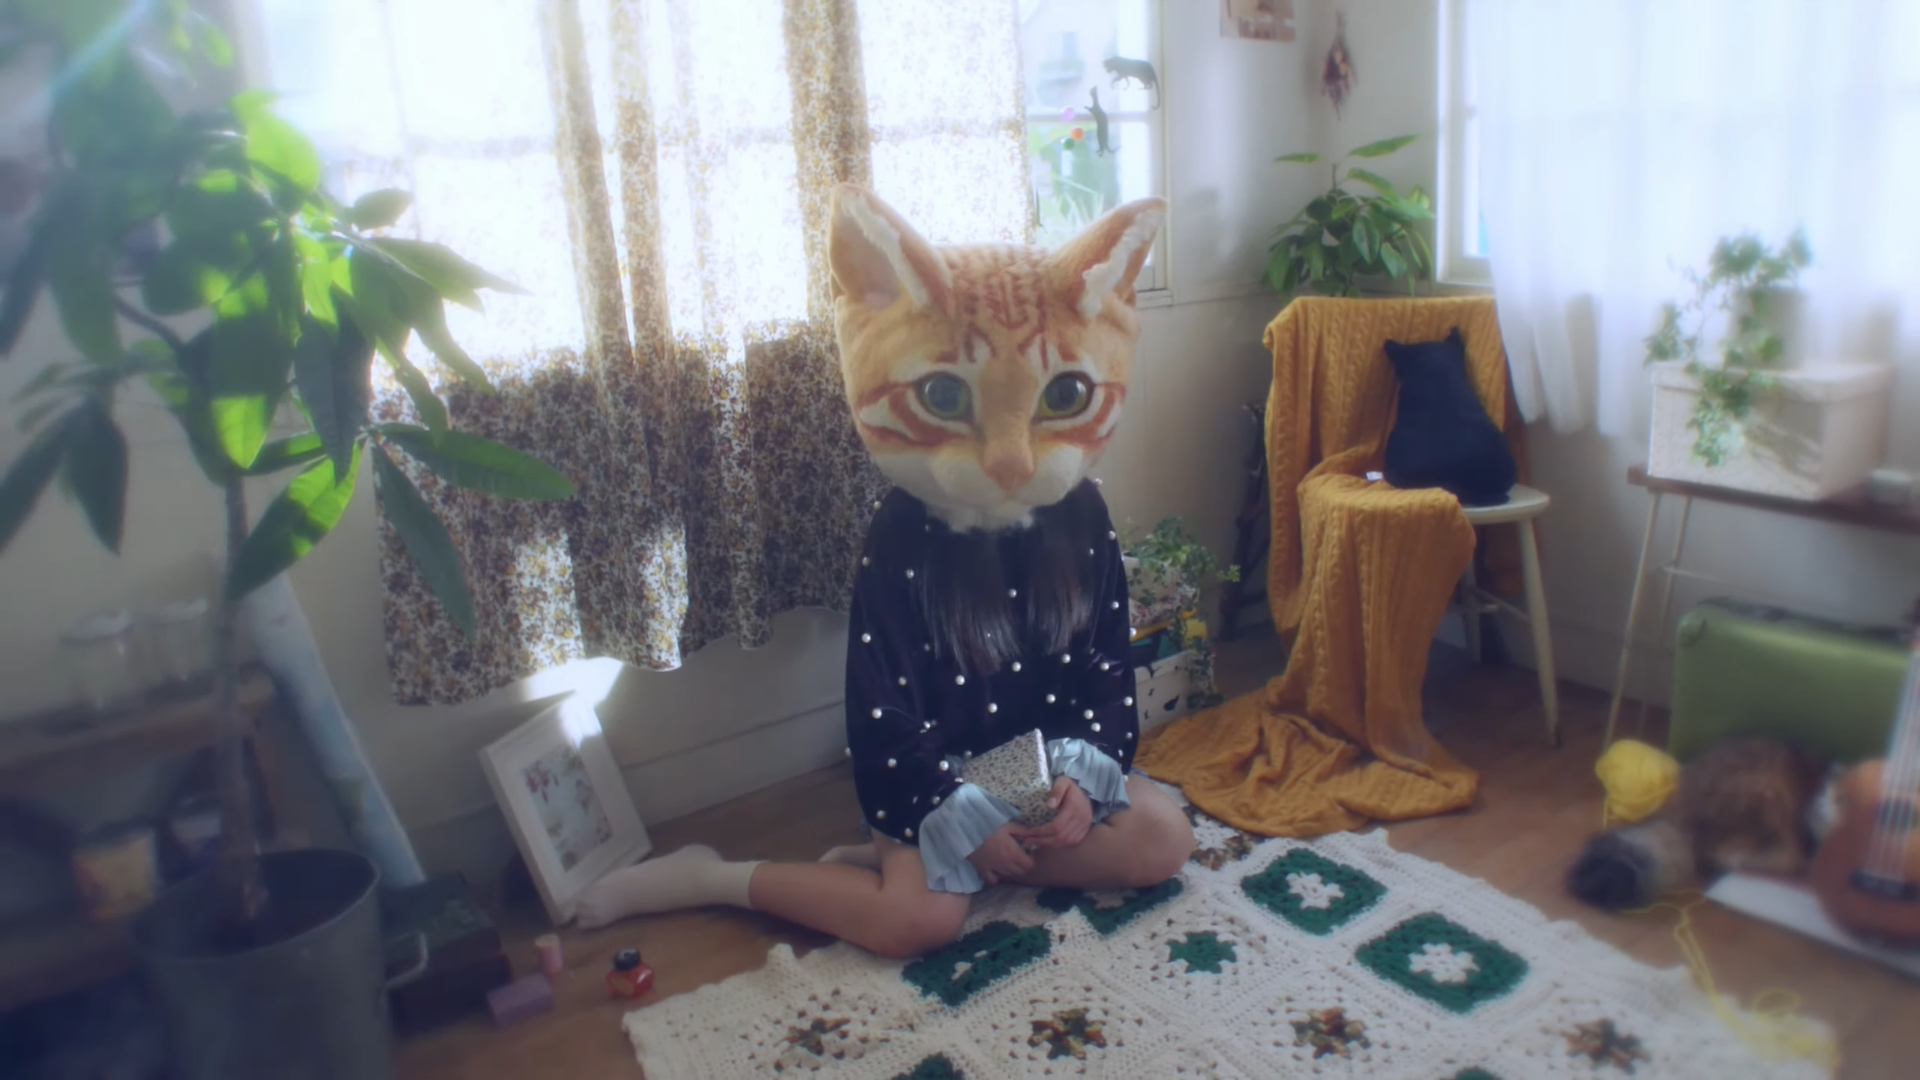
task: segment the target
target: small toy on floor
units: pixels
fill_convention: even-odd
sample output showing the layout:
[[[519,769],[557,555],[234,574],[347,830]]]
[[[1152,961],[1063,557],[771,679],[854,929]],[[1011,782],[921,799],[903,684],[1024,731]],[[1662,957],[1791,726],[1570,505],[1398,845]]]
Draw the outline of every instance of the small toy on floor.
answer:
[[[543,973],[549,976],[558,975],[564,969],[565,964],[561,941],[557,934],[544,934],[535,938],[533,944],[536,951],[538,963]]]
[[[636,999],[645,995],[652,987],[654,980],[654,972],[648,965],[644,964],[637,949],[628,948],[618,951],[613,958],[612,969],[605,978],[610,991],[616,996]]]
[[[504,1028],[529,1018],[552,1010],[555,1004],[550,983],[544,974],[534,973],[495,989],[488,994],[488,1004],[497,1026]]]

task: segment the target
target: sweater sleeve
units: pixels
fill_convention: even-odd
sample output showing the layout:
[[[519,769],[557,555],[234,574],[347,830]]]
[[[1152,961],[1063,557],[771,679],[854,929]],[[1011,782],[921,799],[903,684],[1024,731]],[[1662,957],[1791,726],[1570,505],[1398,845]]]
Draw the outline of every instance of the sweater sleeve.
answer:
[[[909,568],[888,554],[884,531],[878,527],[870,534],[850,609],[845,701],[848,751],[853,763],[857,795],[866,821],[875,832],[907,844],[916,844],[924,816],[954,794],[957,771],[947,757],[939,722],[926,714],[925,682],[931,659],[925,648],[925,632],[914,619]]]
[[[1109,526],[1105,548],[1095,549],[1102,564],[1100,578],[1102,584],[1092,625],[1081,638],[1066,663],[1067,670],[1061,685],[1071,705],[1053,714],[1043,731],[1063,772],[1074,777],[1097,803],[1118,788],[1117,809],[1125,806],[1124,783],[1138,745],[1139,723],[1135,700],[1135,675],[1128,656],[1131,634],[1126,575],[1117,538]],[[1117,785],[1094,755],[1108,759],[1117,769]],[[1062,740],[1078,740],[1078,747]]]

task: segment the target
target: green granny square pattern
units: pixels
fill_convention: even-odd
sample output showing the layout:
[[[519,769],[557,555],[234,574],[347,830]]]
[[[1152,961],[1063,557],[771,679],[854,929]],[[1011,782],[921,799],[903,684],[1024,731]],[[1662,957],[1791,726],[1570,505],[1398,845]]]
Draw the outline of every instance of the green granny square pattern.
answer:
[[[1271,863],[1266,869],[1242,880],[1241,888],[1250,899],[1305,932],[1323,937],[1373,906],[1387,890],[1382,884],[1358,869],[1324,858],[1305,848],[1295,848]]]
[[[1427,913],[1404,920],[1385,934],[1361,946],[1355,958],[1379,976],[1454,1013],[1466,1014],[1482,1003],[1509,993],[1524,979],[1529,970],[1526,962],[1508,949],[1437,914]]]

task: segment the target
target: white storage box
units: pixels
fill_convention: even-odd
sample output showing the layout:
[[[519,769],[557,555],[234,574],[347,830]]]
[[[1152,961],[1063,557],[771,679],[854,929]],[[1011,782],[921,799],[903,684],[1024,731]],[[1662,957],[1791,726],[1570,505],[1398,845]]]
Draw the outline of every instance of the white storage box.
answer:
[[[1139,715],[1139,727],[1143,733],[1157,726],[1186,715],[1191,711],[1188,701],[1192,689],[1191,662],[1195,655],[1189,650],[1135,668],[1136,684],[1136,704]]]
[[[1698,395],[1698,384],[1679,361],[1653,367],[1653,403],[1648,473],[1653,476],[1738,489],[1785,498],[1811,501],[1823,499],[1862,483],[1883,458],[1894,371],[1890,365],[1825,364],[1773,372],[1779,389],[1757,394],[1738,447],[1717,467],[1696,459],[1691,451],[1697,434],[1688,427]]]

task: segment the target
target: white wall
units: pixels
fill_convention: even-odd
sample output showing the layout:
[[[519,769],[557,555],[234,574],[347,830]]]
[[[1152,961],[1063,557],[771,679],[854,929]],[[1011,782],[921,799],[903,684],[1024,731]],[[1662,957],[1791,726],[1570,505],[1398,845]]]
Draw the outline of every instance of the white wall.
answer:
[[[594,697],[643,817],[653,823],[822,765],[839,757],[844,620],[827,612],[799,611],[779,617],[771,645],[750,653],[723,639],[668,674],[633,670],[611,661],[587,661],[456,708],[400,708],[387,698],[372,500],[363,493],[331,537],[292,573],[330,671],[382,780],[428,865],[485,877],[497,871],[512,847],[475,759],[475,750],[537,710],[538,699],[570,687]],[[1226,558],[1240,487],[1239,463],[1251,435],[1240,403],[1263,398],[1268,377],[1260,331],[1280,305],[1258,285],[1269,230],[1312,193],[1313,178],[1270,162],[1274,156],[1315,144],[1311,77],[1317,59],[1307,39],[1288,45],[1222,39],[1214,0],[1167,0],[1163,108],[1169,110],[1172,304],[1146,310],[1128,417],[1099,471],[1116,519],[1147,526],[1167,515],[1182,515]],[[97,548],[76,510],[52,494],[0,560],[0,718],[59,702],[67,692],[54,643],[58,627],[85,611],[108,605],[146,605],[205,586],[204,558],[217,542],[218,504],[158,409],[129,404],[120,413],[135,435],[126,551],[118,560]],[[0,365],[0,400],[62,351],[56,324],[43,304],[19,353]],[[23,443],[10,424],[0,428],[0,461],[12,461]]]
[[[1556,500],[1540,526],[1558,669],[1565,678],[1611,690],[1649,500],[1644,492],[1625,483],[1626,468],[1646,461],[1645,435],[1611,439],[1591,431],[1560,437],[1541,424],[1528,431],[1533,481]],[[1692,515],[1686,548],[1688,568],[1739,583],[1739,595],[1790,603],[1806,610],[1880,622],[1898,621],[1920,594],[1920,555],[1911,539],[1701,503]],[[1349,42],[1359,77],[1343,119],[1328,128],[1325,149],[1341,150],[1393,135],[1418,132],[1422,139],[1393,157],[1371,164],[1398,183],[1421,183],[1435,190],[1440,3],[1435,0],[1356,0],[1346,5]],[[1889,461],[1920,471],[1920,425],[1900,420],[1920,414],[1919,364],[1908,364],[1896,397]],[[1671,655],[1644,652],[1638,669],[1652,678],[1638,687],[1663,702]],[[1323,53],[1332,32],[1331,4],[1314,1],[1302,21],[1316,28],[1302,43]],[[1730,590],[1684,580],[1675,591],[1674,615],[1695,601]],[[1669,501],[1655,551],[1669,551],[1678,512]],[[1519,653],[1529,654],[1523,629],[1514,626],[1507,637]],[[1649,616],[1641,633],[1650,637],[1656,628]]]

